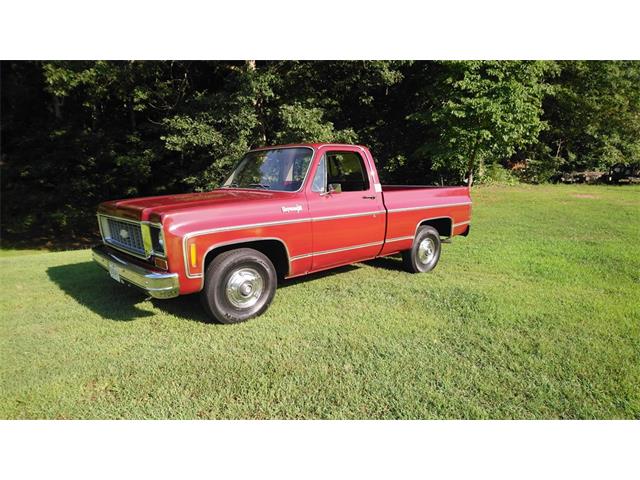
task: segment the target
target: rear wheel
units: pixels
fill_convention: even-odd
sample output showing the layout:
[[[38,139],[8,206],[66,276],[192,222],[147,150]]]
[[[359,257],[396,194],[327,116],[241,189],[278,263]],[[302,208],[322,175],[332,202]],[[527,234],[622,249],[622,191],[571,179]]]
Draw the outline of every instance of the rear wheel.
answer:
[[[271,261],[263,253],[247,247],[220,253],[209,265],[206,269],[204,287],[201,293],[201,301],[204,308],[212,320],[216,320],[221,323],[239,323],[262,314],[269,306],[274,296],[277,283],[276,271]]]
[[[419,273],[432,271],[438,263],[441,251],[441,243],[439,234],[437,230],[430,226],[423,226],[418,229],[411,249],[402,252],[403,263],[406,270],[412,273]]]

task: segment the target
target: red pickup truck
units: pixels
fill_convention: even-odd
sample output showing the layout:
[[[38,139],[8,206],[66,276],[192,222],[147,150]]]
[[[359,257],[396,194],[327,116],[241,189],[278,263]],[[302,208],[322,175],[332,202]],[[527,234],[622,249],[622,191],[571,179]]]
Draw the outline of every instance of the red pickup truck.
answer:
[[[250,151],[239,161],[222,187],[209,192],[151,197],[104,202],[98,208],[98,223],[104,244],[93,248],[93,259],[120,282],[138,287],[157,299],[200,292],[203,306],[212,319],[224,323],[241,322],[263,313],[271,303],[279,279],[290,278],[369,259],[401,253],[408,272],[426,272],[435,268],[440,256],[442,239],[468,234],[470,227],[471,203],[468,187],[433,187],[381,186],[370,150],[360,145],[325,144],[302,144],[260,148]]]

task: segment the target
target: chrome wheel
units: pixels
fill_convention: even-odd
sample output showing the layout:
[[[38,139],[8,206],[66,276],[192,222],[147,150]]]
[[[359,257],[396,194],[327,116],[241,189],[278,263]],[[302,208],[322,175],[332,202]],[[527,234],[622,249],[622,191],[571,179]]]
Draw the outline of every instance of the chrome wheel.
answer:
[[[262,295],[264,288],[264,282],[262,277],[254,268],[241,268],[233,272],[228,279],[226,286],[226,294],[227,298],[232,305],[238,308],[243,309],[249,308],[255,305]]]
[[[431,262],[434,258],[436,254],[436,247],[434,241],[430,238],[424,238],[420,243],[418,247],[417,256],[419,261],[423,264],[427,264]]]

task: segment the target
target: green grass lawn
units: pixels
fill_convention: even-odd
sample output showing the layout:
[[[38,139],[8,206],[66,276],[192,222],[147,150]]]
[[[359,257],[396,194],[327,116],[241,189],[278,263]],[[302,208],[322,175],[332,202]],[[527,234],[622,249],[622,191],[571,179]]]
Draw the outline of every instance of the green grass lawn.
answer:
[[[472,235],[445,246],[439,266],[432,274],[412,275],[401,272],[399,259],[382,259],[287,283],[278,289],[274,303],[265,315],[239,326],[207,325],[196,296],[149,302],[140,293],[114,283],[106,273],[91,262],[89,250],[1,256],[2,286],[0,293],[0,418],[640,418],[640,188],[593,186],[520,186],[475,189]]]

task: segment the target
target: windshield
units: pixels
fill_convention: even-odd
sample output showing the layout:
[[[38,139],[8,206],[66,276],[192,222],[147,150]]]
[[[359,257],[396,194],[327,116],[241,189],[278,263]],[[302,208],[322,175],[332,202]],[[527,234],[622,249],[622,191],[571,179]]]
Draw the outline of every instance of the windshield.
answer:
[[[246,154],[238,164],[223,185],[223,187],[228,187],[264,189],[286,191],[297,191],[302,186],[314,151],[309,148],[284,148],[277,149],[253,151]]]

